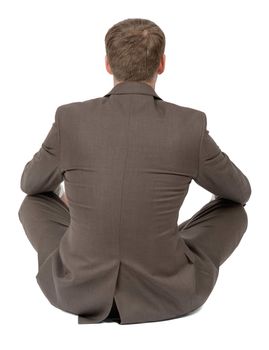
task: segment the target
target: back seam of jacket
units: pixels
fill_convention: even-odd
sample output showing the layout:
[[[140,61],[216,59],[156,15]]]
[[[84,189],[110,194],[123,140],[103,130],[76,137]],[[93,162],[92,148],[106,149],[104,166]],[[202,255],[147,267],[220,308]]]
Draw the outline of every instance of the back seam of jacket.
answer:
[[[125,174],[127,161],[129,148],[129,127],[132,110],[131,108],[132,102],[131,96],[130,98],[129,111],[127,127],[127,149],[124,162],[124,166],[121,185],[121,189],[120,208],[120,213],[119,224],[118,241],[118,245],[119,261],[121,256],[120,251],[120,233],[121,229],[122,211],[123,193],[123,187],[125,178]]]

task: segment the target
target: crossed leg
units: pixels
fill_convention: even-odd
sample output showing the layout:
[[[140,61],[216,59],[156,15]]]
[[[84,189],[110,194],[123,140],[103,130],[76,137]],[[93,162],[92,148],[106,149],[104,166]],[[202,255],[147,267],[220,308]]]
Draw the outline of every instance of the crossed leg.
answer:
[[[38,265],[40,266],[51,252],[58,247],[61,239],[70,224],[70,215],[68,206],[55,192],[45,192],[34,195],[26,195],[21,204],[18,213],[19,218],[23,226],[25,232],[30,242],[38,254]]]
[[[203,256],[207,256],[214,264],[217,268],[231,255],[238,245],[248,226],[248,217],[244,205],[224,198],[217,197],[217,198],[207,203],[189,219],[181,223],[178,227],[179,233],[189,247],[197,254]]]

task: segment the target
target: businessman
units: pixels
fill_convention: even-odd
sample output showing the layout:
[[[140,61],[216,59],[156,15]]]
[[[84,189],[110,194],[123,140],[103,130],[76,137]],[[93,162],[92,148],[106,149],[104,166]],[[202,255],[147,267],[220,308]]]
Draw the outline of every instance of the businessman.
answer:
[[[97,98],[65,104],[58,107],[51,128],[38,151],[23,169],[20,185],[26,195],[21,203],[18,214],[24,230],[38,256],[37,282],[48,301],[56,307],[77,316],[79,324],[106,322],[114,321],[120,324],[139,323],[172,319],[187,315],[205,303],[213,289],[218,277],[220,267],[236,248],[247,229],[248,220],[245,206],[251,194],[250,184],[246,176],[219,147],[209,133],[206,114],[202,111],[164,101],[156,92],[155,85],[158,75],[163,73],[165,68],[165,36],[160,27],[150,20],[133,18],[121,21],[110,28],[105,37],[105,66],[108,73],[113,75],[114,85],[105,95]],[[192,180],[212,194],[211,200],[203,206],[187,220],[178,225],[178,216]]]

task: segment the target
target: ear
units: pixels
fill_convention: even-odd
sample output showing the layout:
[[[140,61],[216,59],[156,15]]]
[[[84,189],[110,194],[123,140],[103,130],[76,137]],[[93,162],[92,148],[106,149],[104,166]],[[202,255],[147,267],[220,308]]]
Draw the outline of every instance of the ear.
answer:
[[[111,69],[110,64],[109,64],[107,55],[105,55],[105,65],[106,69],[109,74],[113,74]]]
[[[164,53],[161,58],[159,66],[157,72],[158,74],[162,74],[164,71],[165,70],[166,56]]]

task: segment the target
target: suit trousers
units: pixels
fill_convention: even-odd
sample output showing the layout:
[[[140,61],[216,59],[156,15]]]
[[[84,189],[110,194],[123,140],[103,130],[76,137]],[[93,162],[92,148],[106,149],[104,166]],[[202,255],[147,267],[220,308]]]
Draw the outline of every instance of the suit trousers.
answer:
[[[248,218],[244,205],[224,198],[217,197],[217,198],[207,203],[189,219],[178,225],[178,231],[179,235],[193,252],[203,258],[211,260],[217,268],[229,257],[238,245],[247,228],[248,222]],[[30,242],[37,253],[38,257],[38,266],[40,267],[49,254],[58,247],[61,239],[69,225],[70,221],[70,215],[68,207],[55,192],[44,192],[36,195],[26,195],[21,204],[18,214],[24,230]],[[105,322],[119,321],[119,314],[114,300],[112,308]]]

